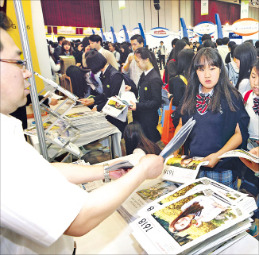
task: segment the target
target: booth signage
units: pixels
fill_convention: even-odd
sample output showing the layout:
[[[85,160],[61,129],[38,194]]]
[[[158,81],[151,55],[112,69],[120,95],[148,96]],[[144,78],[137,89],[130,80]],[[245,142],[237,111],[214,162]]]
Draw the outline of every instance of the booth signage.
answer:
[[[195,34],[196,32],[197,34],[202,36],[204,34],[213,34],[215,32],[216,28],[215,24],[211,22],[205,21],[203,22],[201,22],[195,26],[193,30],[194,30]]]
[[[164,38],[169,36],[169,30],[167,28],[159,27],[154,27],[156,28],[152,28],[150,31],[150,33],[153,37],[160,38]]]
[[[76,27],[70,27],[58,26],[57,29],[57,33],[60,34],[76,34]]]
[[[141,34],[140,31],[139,27],[137,27],[133,29],[132,32],[133,35],[137,34]]]
[[[245,19],[240,19],[234,22],[232,26],[232,31],[236,34],[243,36],[247,36],[252,35],[258,33],[258,29],[259,25],[257,20],[250,18],[243,18]]]

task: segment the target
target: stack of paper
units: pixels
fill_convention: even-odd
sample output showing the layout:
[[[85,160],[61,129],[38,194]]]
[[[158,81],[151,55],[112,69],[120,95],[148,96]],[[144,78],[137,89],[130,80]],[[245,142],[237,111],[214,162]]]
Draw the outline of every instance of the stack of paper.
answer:
[[[257,208],[254,199],[245,194],[241,193],[207,178],[202,178],[188,184],[183,185],[173,191],[149,204],[143,209],[139,211],[139,218],[132,223],[133,234],[136,239],[148,254],[199,254],[213,252],[222,245],[227,247],[227,242],[233,242],[242,236],[244,232],[251,226],[251,221],[252,212]]]

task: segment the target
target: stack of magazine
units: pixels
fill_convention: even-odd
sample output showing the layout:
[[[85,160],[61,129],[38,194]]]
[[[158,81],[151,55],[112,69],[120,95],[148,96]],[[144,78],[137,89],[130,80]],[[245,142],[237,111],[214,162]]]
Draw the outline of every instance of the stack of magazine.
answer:
[[[237,241],[245,235],[245,231],[251,226],[252,219],[250,218],[257,207],[254,199],[244,194],[205,177],[183,185],[160,197],[142,208],[138,212],[138,217],[131,225],[133,231],[133,235],[148,254],[195,254],[210,253],[217,254],[222,249]],[[151,193],[152,190],[145,189],[146,194]],[[138,193],[143,195],[143,191]]]

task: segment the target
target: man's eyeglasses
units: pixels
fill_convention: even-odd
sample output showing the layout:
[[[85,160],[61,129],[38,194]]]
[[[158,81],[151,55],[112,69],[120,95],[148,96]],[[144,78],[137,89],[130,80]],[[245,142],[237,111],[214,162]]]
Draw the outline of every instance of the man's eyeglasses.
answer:
[[[3,62],[17,65],[18,66],[22,69],[25,70],[27,65],[27,60],[20,60],[4,59],[0,59],[0,62]]]

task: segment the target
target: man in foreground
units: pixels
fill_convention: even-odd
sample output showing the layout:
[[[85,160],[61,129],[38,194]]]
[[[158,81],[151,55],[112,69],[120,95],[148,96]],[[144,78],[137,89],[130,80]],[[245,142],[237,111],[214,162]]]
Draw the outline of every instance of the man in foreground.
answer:
[[[162,156],[148,155],[142,158],[137,166],[117,180],[101,187],[89,194],[74,184],[89,182],[107,177],[103,166],[82,166],[60,163],[51,164],[35,151],[33,147],[25,141],[20,121],[8,115],[26,103],[26,97],[29,93],[29,84],[27,80],[32,74],[26,68],[26,61],[20,59],[21,52],[6,31],[11,25],[5,15],[0,12],[0,88],[1,106],[0,110],[1,124],[1,237],[1,254],[72,254],[74,248],[72,236],[82,236],[95,227],[107,217],[114,212],[119,205],[146,179],[155,178],[161,174],[163,163]],[[109,177],[113,177],[118,174],[114,173]],[[119,175],[124,174],[119,171]]]

